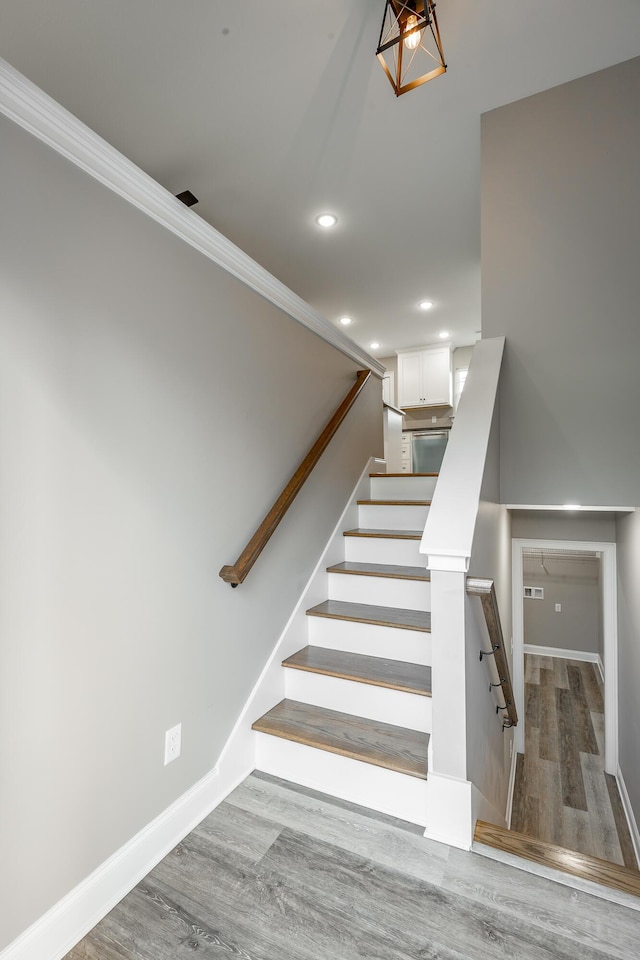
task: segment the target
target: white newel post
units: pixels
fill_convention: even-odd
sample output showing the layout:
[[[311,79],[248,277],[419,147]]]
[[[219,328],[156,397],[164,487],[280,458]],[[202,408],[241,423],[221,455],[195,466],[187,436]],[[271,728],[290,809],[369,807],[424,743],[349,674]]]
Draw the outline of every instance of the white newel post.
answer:
[[[467,779],[467,766],[465,634],[465,606],[466,570],[438,569],[438,565],[451,567],[456,564],[450,556],[442,564],[438,564],[439,558],[430,558],[432,622],[432,743],[431,762],[428,774],[427,813],[426,837],[468,850],[472,841],[473,820],[471,783]],[[466,569],[466,562],[461,558],[460,564]]]
[[[465,640],[466,580],[471,555],[504,348],[504,337],[476,342],[464,392],[460,401],[424,530],[420,550],[431,573],[432,695],[432,726],[427,784],[427,837],[470,850],[474,824],[473,785],[467,778],[467,722]]]

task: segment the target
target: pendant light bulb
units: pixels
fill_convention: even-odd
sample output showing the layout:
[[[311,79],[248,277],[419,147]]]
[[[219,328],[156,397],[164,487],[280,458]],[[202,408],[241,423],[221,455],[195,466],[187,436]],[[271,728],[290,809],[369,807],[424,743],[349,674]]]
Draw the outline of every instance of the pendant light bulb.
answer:
[[[416,30],[415,32],[404,38],[404,43],[405,47],[410,50],[414,50],[419,46],[421,38],[421,31]],[[405,24],[405,33],[417,27],[418,23],[418,17],[414,14],[412,14],[407,17]]]

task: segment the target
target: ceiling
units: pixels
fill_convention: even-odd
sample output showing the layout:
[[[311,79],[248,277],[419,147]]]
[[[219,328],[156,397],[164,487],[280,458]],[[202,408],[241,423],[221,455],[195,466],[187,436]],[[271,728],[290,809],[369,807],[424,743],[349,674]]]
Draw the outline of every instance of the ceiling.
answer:
[[[200,199],[195,210],[333,322],[345,314],[354,318],[348,335],[381,358],[398,348],[436,341],[441,330],[449,331],[455,346],[474,342],[480,329],[480,115],[485,111],[640,54],[640,0],[439,0],[437,11],[449,73],[397,99],[374,56],[384,4],[379,0],[246,0],[0,0],[0,54],[173,193],[189,189]],[[338,215],[338,225],[328,232],[316,227],[315,216],[327,210]],[[425,298],[435,304],[428,313],[416,307]]]

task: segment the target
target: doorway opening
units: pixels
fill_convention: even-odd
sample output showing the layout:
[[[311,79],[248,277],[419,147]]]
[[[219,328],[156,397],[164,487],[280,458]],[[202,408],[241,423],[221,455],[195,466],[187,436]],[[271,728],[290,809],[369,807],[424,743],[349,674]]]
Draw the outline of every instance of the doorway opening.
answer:
[[[513,543],[513,661],[514,691],[520,720],[514,737],[517,756],[510,829],[583,854],[638,869],[616,778],[618,760],[617,701],[616,547],[614,543],[515,539]]]

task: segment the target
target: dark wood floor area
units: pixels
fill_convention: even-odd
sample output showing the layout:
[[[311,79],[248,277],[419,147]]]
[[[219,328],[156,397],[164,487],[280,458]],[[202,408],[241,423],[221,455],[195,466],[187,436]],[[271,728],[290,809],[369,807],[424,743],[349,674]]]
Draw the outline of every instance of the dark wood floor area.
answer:
[[[211,960],[495,960],[500,957],[521,960],[637,960],[640,913],[474,854],[425,840],[413,827],[372,812],[254,773],[180,844],[69,954],[65,960],[179,960],[196,955]]]
[[[604,708],[602,683],[596,666],[591,663],[526,654],[525,662],[525,754],[518,757],[511,828],[534,838],[635,869],[637,864],[615,777],[604,773]]]

